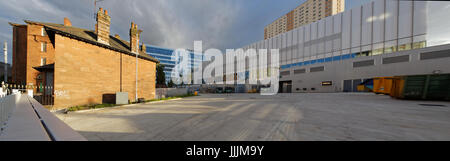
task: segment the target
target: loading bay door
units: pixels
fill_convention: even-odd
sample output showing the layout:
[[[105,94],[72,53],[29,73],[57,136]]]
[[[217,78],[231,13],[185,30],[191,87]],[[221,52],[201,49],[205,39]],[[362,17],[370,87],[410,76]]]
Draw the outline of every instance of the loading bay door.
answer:
[[[358,92],[357,90],[357,86],[363,81],[360,79],[355,79],[353,80],[344,80],[343,88],[343,92]]]

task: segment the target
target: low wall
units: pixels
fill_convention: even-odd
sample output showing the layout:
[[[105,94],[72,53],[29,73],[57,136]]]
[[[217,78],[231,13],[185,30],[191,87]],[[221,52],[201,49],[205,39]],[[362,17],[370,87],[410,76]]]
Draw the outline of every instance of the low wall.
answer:
[[[6,127],[6,124],[15,108],[18,101],[19,101],[20,95],[16,94],[9,95],[3,94],[0,97],[0,136]]]
[[[168,97],[179,96],[188,94],[188,92],[187,88],[156,88],[155,100],[156,99],[164,98]]]
[[[3,126],[0,135],[0,141],[85,141],[86,139],[58,118],[30,96],[25,94],[16,94],[12,95],[9,95],[1,99],[2,113],[8,115],[6,120],[2,121],[5,126]],[[3,112],[8,109],[6,113]]]

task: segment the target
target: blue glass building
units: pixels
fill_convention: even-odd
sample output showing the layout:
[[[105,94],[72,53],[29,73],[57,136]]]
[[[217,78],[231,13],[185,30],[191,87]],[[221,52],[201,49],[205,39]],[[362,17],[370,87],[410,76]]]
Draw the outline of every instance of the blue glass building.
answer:
[[[176,64],[178,64],[181,58],[177,58],[175,54],[173,53],[175,49],[172,49],[160,47],[149,45],[146,46],[147,54],[159,60],[161,64],[165,65],[164,71],[166,78],[166,82],[169,82],[171,78],[172,71]],[[195,53],[191,50],[187,50],[189,51],[189,58],[188,62],[187,67],[188,68],[192,70],[200,65],[201,65],[202,61],[203,61],[203,57],[201,53]]]

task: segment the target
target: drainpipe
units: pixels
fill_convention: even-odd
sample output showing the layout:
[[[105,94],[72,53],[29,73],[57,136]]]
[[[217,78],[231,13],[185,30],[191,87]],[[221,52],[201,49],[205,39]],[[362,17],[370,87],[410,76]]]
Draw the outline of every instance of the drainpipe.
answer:
[[[138,99],[138,59],[139,47],[139,43],[136,43],[137,47],[138,52],[137,50],[136,55],[136,83],[135,96],[135,100],[137,103]]]

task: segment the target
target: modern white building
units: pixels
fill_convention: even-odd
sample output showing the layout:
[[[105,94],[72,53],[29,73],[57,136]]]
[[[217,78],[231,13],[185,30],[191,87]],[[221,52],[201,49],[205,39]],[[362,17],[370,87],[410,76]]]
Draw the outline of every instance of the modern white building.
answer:
[[[243,47],[243,49],[280,49],[280,84],[283,92],[327,92],[356,91],[356,85],[365,79],[376,77],[385,76],[443,73],[450,73],[450,2],[426,1],[376,0],[369,3],[350,9],[346,9],[346,11],[297,28],[269,39],[260,41]]]

